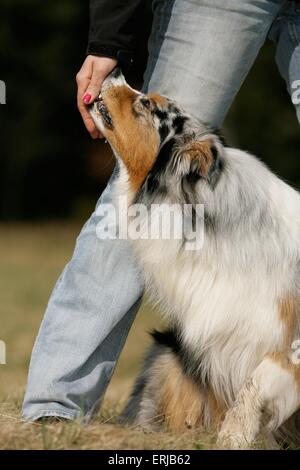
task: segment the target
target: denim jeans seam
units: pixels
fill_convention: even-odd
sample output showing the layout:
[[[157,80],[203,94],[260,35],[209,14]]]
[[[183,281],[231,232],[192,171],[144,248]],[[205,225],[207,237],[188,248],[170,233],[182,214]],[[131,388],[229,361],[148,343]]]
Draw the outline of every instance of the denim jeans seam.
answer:
[[[127,330],[123,330],[123,332],[121,334],[119,343],[118,348],[118,353],[120,350],[120,343],[122,346],[124,339],[128,336],[128,332]],[[117,363],[116,362],[113,368],[112,372],[108,378],[107,373],[106,371],[105,371],[107,379],[110,380],[111,377],[114,372],[115,369],[117,365]],[[135,302],[135,304],[134,305],[139,302],[140,298]],[[122,351],[122,347],[121,345],[121,349]]]
[[[97,401],[93,404],[88,406],[85,411],[84,414],[85,417],[90,417],[87,419],[92,419],[96,414],[100,407],[99,403],[102,403],[106,392],[106,390],[104,390],[102,394],[98,397]],[[104,370],[105,375],[106,379],[106,383],[109,383],[118,363],[116,361],[115,363],[109,374],[108,374],[107,370]],[[119,344],[123,344],[124,337],[128,337],[128,331],[126,330],[121,333]],[[118,346],[118,352],[120,352],[120,346]],[[121,352],[122,350],[122,345],[121,347]]]
[[[296,39],[297,44],[296,45],[295,43],[296,47],[300,44],[300,40],[298,32],[294,21],[292,24],[293,32],[294,30],[294,35]]]
[[[296,47],[298,46],[300,41],[299,40],[298,34],[294,23],[292,20],[288,19],[285,19],[286,22],[289,34],[291,41],[294,47]]]
[[[33,420],[33,421],[38,419],[42,417],[45,417],[50,416],[48,417],[55,416],[65,418],[72,420],[80,416],[80,413],[79,413],[75,411],[73,413],[64,411],[63,410],[55,409],[47,408],[49,409],[44,409],[40,410],[35,413],[33,413],[29,419]]]

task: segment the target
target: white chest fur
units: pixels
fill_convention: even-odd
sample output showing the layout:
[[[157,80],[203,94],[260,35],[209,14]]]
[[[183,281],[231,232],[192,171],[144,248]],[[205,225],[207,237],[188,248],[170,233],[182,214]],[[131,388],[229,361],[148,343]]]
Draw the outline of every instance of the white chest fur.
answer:
[[[267,274],[263,266],[257,266],[253,269],[243,270],[233,262],[230,268],[223,264],[217,253],[212,256],[208,242],[202,252],[177,253],[178,243],[168,241],[147,241],[134,244],[144,267],[147,285],[155,301],[160,300],[163,305],[163,311],[170,322],[179,326],[184,344],[188,346],[199,360],[203,374],[208,374],[217,393],[230,402],[241,385],[263,358],[267,354],[282,346],[283,338],[283,325],[279,317],[277,300],[279,292],[285,293],[286,287],[284,270],[289,268],[282,265]],[[224,389],[233,391],[231,396],[224,396]]]

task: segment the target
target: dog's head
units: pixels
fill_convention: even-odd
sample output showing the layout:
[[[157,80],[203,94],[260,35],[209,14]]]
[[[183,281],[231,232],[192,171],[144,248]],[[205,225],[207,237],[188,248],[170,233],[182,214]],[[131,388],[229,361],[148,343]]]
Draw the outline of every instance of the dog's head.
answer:
[[[126,168],[131,188],[134,192],[138,192],[145,181],[153,172],[155,168],[161,171],[167,168],[195,175],[197,173],[208,181],[213,172],[219,151],[219,142],[215,135],[204,131],[198,139],[193,119],[179,107],[174,101],[155,93],[143,94],[131,88],[126,82],[119,68],[117,68],[104,80],[99,98],[90,106],[90,112],[96,125],[110,144],[117,158],[121,159]]]

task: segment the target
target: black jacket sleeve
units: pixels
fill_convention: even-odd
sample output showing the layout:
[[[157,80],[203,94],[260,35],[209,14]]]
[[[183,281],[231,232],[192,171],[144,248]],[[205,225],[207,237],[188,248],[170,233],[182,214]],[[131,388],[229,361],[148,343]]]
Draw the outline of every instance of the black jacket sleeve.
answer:
[[[145,2],[145,0],[90,0],[90,21],[89,40],[87,50],[87,54],[110,57],[115,58],[124,63],[130,64],[133,60],[136,36],[139,25],[139,18]]]

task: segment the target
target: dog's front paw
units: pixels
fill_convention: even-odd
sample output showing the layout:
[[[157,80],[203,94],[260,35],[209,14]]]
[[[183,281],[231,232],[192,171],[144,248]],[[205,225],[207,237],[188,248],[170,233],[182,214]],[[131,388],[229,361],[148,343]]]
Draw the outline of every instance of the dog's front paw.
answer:
[[[236,406],[229,410],[227,412],[219,433],[218,436],[217,442],[220,447],[230,449],[247,449],[251,447],[256,438],[259,428],[259,413],[251,412],[247,413],[244,406],[240,405],[241,406]]]
[[[242,432],[233,432],[230,430],[225,429],[220,431],[218,435],[217,441],[217,445],[219,449],[235,450],[243,450],[248,449],[250,448],[250,444],[247,439],[244,433]]]

